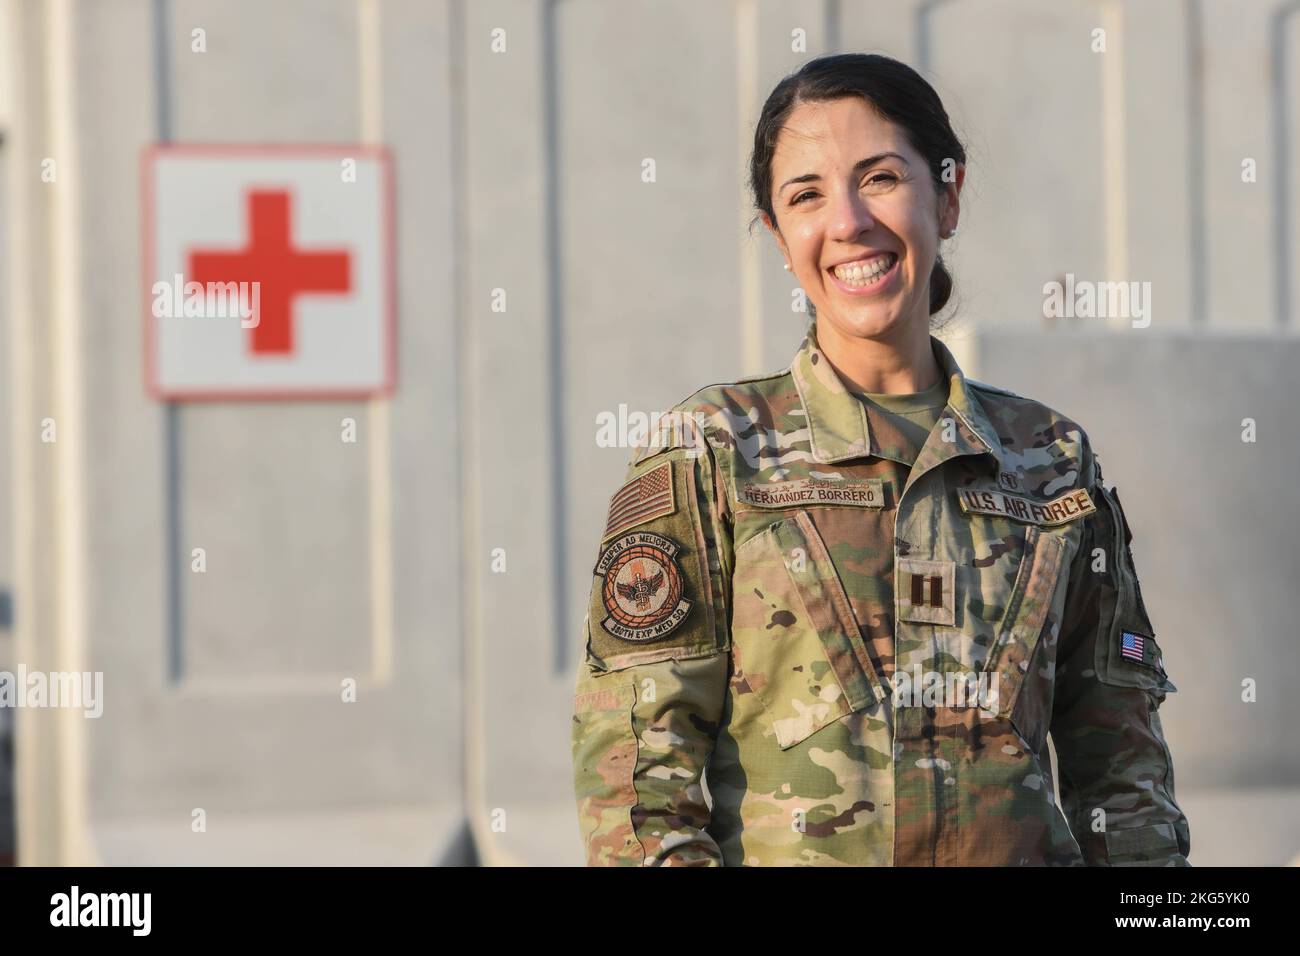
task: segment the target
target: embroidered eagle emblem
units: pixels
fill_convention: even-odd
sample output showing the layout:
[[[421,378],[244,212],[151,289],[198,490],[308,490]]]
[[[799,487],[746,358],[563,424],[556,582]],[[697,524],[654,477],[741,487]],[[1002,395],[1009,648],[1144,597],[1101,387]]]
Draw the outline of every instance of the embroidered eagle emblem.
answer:
[[[634,579],[630,584],[617,583],[618,592],[624,599],[635,602],[636,610],[643,611],[648,609],[652,598],[664,586],[665,576],[662,570],[647,579],[638,571],[635,575]]]

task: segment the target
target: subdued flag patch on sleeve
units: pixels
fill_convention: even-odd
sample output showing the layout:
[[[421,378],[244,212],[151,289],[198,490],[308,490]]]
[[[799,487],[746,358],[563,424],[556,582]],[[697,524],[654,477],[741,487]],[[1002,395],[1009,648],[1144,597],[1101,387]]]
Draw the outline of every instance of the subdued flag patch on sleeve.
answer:
[[[672,461],[667,461],[662,464],[629,481],[618,490],[611,499],[602,541],[647,521],[673,513],[676,507],[672,477]]]

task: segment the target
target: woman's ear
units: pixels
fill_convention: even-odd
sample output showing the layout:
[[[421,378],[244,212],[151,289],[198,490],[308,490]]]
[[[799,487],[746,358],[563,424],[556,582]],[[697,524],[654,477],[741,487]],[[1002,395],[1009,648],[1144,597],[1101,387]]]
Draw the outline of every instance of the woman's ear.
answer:
[[[786,245],[778,227],[774,223],[766,212],[760,212],[760,216],[764,225],[772,235],[782,256],[786,261],[788,266],[790,258]]]
[[[941,237],[947,237],[957,228],[960,209],[960,191],[964,182],[966,168],[963,163],[957,163],[951,167],[945,165],[943,187],[939,196],[939,212],[938,217],[939,233]]]

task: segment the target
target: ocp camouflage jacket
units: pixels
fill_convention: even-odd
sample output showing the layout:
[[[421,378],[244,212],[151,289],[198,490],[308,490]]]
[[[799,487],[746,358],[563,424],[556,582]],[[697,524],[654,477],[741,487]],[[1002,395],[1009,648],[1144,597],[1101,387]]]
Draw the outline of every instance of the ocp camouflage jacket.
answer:
[[[786,371],[702,389],[674,408],[633,455],[625,483],[613,497],[597,555],[573,709],[572,751],[580,828],[589,864],[672,865],[1187,865],[1190,828],[1174,797],[1174,776],[1157,709],[1173,690],[1139,590],[1125,517],[1081,426],[1038,402],[966,379],[943,343],[930,339],[949,384],[949,402],[913,465],[889,459],[881,449],[899,445],[840,382],[810,333]],[[1060,808],[1054,790],[1049,730],[1060,774]]]

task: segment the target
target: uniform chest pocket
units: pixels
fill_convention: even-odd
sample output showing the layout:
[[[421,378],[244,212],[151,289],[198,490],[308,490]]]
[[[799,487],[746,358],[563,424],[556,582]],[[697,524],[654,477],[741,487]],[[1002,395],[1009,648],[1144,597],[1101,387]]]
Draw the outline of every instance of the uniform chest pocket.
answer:
[[[998,713],[1008,718],[1016,706],[1023,683],[1047,622],[1065,566],[1067,545],[1064,532],[1045,532],[1037,526],[1028,526],[1021,561],[984,667],[985,672],[998,675]]]
[[[798,511],[755,534],[736,549],[733,588],[732,642],[738,677],[744,687],[761,701],[781,749],[789,749],[843,716],[885,699],[885,694],[844,589],[824,543],[808,512]]]

